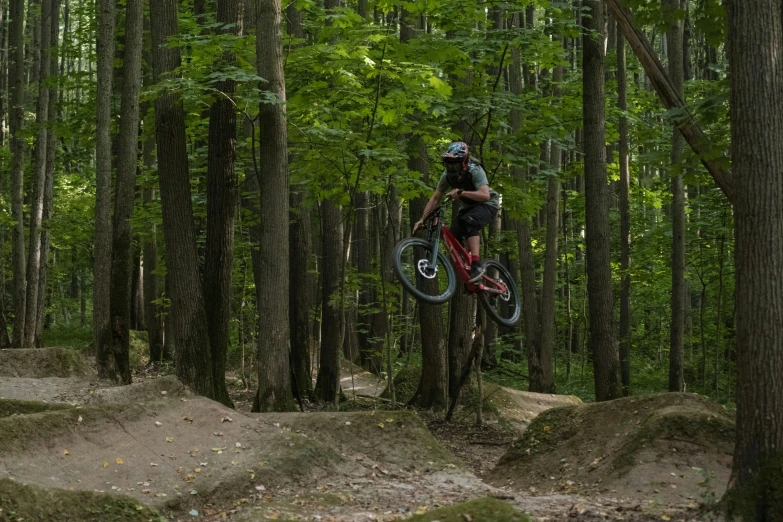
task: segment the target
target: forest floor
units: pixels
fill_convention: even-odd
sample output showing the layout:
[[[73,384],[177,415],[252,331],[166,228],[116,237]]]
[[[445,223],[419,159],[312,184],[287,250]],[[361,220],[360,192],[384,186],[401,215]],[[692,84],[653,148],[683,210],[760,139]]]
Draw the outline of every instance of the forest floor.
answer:
[[[130,387],[113,387],[98,381],[91,366],[66,349],[0,351],[0,521],[26,516],[26,520],[151,520],[147,507],[157,509],[166,519],[246,522],[270,520],[354,521],[367,520],[485,520],[489,522],[520,520],[518,514],[483,509],[485,504],[458,504],[490,496],[538,520],[701,520],[700,503],[719,495],[725,485],[726,447],[734,422],[718,407],[693,395],[651,399],[642,404],[618,401],[609,409],[583,404],[573,397],[532,394],[490,385],[485,386],[484,426],[474,425],[476,402],[468,398],[451,423],[410,409],[390,411],[383,380],[346,363],[343,377],[344,411],[273,414],[251,414],[252,393],[237,385],[230,388],[236,411],[192,394],[173,377],[141,372]],[[449,514],[437,509],[456,505]],[[709,437],[700,434],[706,426],[712,431]],[[705,452],[705,443],[718,450]]]

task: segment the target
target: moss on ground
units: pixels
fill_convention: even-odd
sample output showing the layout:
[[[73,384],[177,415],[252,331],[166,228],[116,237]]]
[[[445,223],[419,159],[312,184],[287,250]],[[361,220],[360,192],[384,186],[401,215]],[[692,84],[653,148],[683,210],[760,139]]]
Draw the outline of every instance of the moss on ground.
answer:
[[[7,479],[0,479],[0,521],[49,522],[165,522],[164,518],[156,511],[141,504],[131,498],[119,495],[88,492],[76,492],[21,484]]]
[[[24,415],[56,410],[72,409],[72,406],[63,404],[52,404],[41,402],[0,399],[0,418],[18,415]]]
[[[530,518],[523,513],[515,509],[505,502],[490,498],[485,498],[437,509],[411,518],[409,522],[465,522],[469,520],[485,522],[530,522]]]

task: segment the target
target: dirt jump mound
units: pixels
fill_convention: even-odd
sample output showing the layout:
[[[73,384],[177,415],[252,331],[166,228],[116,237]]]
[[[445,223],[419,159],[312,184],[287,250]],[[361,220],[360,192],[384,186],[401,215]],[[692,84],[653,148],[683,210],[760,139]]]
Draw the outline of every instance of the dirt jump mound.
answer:
[[[0,520],[35,522],[69,522],[73,521],[88,522],[165,522],[164,518],[155,511],[125,496],[91,492],[75,492],[20,484],[7,479],[0,479]]]
[[[523,436],[502,459],[491,475],[491,481],[497,485],[510,485],[521,490],[548,492],[604,493],[623,498],[641,498],[671,503],[687,503],[718,497],[724,492],[729,477],[734,441],[735,419],[723,407],[697,395],[671,393],[626,398],[608,402],[551,409],[540,414],[531,424]]]

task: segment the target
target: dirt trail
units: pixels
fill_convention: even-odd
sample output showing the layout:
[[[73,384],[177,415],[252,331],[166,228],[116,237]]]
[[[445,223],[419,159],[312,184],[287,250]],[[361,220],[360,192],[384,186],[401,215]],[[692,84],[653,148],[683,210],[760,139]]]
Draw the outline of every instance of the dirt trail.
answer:
[[[0,354],[0,362],[13,361],[0,376],[0,425],[0,480],[53,489],[31,489],[30,503],[42,498],[68,499],[71,489],[76,500],[67,509],[79,511],[106,498],[117,498],[117,520],[137,520],[135,505],[156,508],[170,520],[319,520],[323,521],[396,520],[441,507],[488,496],[501,499],[542,520],[619,520],[618,507],[630,510],[638,507],[609,499],[584,499],[568,494],[536,495],[503,485],[491,486],[480,479],[473,462],[467,466],[447,448],[452,446],[447,438],[437,439],[415,411],[373,411],[333,413],[245,414],[193,395],[173,377],[160,377],[125,387],[112,387],[98,381],[87,365],[58,349]],[[537,413],[556,405],[573,403],[575,399],[531,394],[489,386],[488,403],[516,429],[523,429]],[[375,376],[346,365],[342,381],[346,396],[378,397],[386,384]],[[479,460],[492,461],[475,446],[454,446],[465,455],[479,454]],[[77,520],[71,510],[66,518],[43,517],[38,520]],[[642,511],[653,511],[657,516],[667,508],[641,506]],[[10,398],[31,399],[35,402],[14,401]],[[492,454],[506,451],[502,444]],[[53,378],[40,368],[52,369]]]

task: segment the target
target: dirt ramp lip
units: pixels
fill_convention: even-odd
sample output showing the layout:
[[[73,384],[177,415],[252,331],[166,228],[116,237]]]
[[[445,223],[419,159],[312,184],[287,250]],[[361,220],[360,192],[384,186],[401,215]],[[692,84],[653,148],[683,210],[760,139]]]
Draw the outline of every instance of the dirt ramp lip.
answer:
[[[723,407],[695,394],[670,393],[631,397],[608,402],[552,409],[540,414],[503,458],[490,476],[491,483],[537,492],[607,493],[618,498],[636,498],[653,499],[672,504],[687,504],[720,496],[725,488],[730,471],[735,429],[733,416]]]
[[[52,404],[41,402],[16,400],[0,399],[0,419],[13,416],[26,415],[43,412],[70,409],[71,406],[64,404]]]
[[[136,404],[89,405],[0,418],[0,476],[35,485],[56,487],[61,489],[126,495],[176,516],[187,516],[191,509],[202,510],[205,505],[230,505],[233,501],[292,484],[308,484],[329,477],[359,476],[366,471],[362,466],[346,458],[327,445],[301,434],[265,423],[229,409],[209,399],[194,397]]]
[[[91,375],[91,371],[78,352],[61,347],[52,347],[37,349],[8,349],[0,350],[0,377],[44,378],[49,377],[85,377]]]
[[[277,413],[251,414],[262,422],[278,426],[304,435],[335,449],[339,453],[357,457],[367,465],[380,465],[394,469],[425,466],[431,469],[454,468],[461,465],[447,449],[433,436],[417,413],[413,411],[385,411],[378,410],[371,412],[315,413]]]

